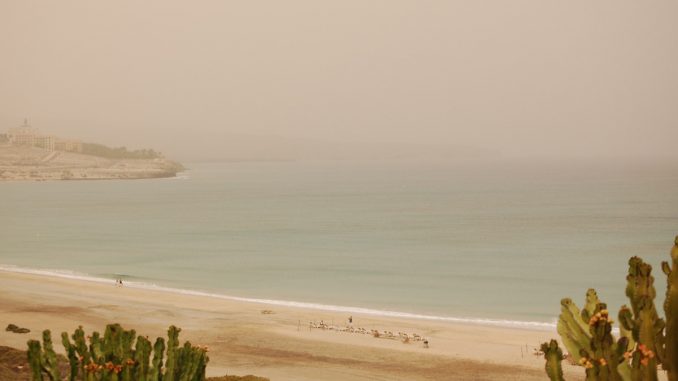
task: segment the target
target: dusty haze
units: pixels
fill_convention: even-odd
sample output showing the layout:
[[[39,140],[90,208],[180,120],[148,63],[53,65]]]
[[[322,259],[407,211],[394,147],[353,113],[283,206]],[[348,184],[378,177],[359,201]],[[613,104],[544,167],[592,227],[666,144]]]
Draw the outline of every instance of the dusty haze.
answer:
[[[72,1],[45,2],[5,0],[0,3],[0,130],[19,125],[25,116],[42,132],[108,144],[155,148],[181,160],[226,159],[294,159],[307,158],[465,156],[469,157],[654,158],[671,161],[678,157],[678,2],[672,1],[368,1],[116,1],[112,2]]]

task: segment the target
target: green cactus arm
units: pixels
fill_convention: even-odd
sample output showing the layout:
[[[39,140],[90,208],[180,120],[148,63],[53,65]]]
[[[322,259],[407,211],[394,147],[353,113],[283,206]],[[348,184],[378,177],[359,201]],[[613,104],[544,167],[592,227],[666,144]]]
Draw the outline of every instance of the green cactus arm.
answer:
[[[563,343],[575,361],[579,361],[581,358],[580,352],[582,350],[591,351],[590,342],[591,336],[589,332],[589,328],[587,323],[583,321],[579,308],[576,305],[570,298],[561,299],[561,313],[558,320],[557,329]]]
[[[676,236],[670,253],[671,259],[670,265],[667,261],[662,264],[663,271],[667,278],[667,287],[664,305],[663,305],[666,319],[665,334],[665,344],[662,356],[663,360],[662,366],[667,372],[668,381],[678,381],[678,236]]]
[[[94,331],[90,338],[90,350],[92,361],[96,363],[102,365],[105,361],[105,355],[104,346],[101,338],[99,332]]]
[[[80,366],[77,354],[76,353],[76,347],[70,342],[68,332],[63,332],[61,336],[62,338],[62,343],[66,351],[69,362],[70,370],[69,381],[76,381]]]
[[[630,365],[628,361],[624,361],[617,366],[617,371],[621,377],[623,381],[634,381],[631,374],[631,369]]]
[[[582,321],[587,324],[595,312],[597,306],[600,302],[596,290],[591,288],[587,290],[585,304],[583,309],[582,307],[581,313]]]
[[[153,356],[152,365],[149,371],[149,376],[148,381],[161,381],[163,361],[163,355],[165,351],[165,342],[163,338],[157,338],[153,348],[154,355]]]
[[[563,374],[562,367],[561,363],[564,357],[562,351],[558,346],[557,341],[552,339],[549,343],[543,343],[541,346],[541,350],[544,354],[544,357],[546,361],[545,368],[546,372],[548,376],[551,381],[565,381]]]
[[[207,347],[205,347],[204,354],[202,358],[201,368],[199,369],[199,373],[198,377],[196,381],[206,381],[206,371],[207,363],[208,365],[210,359],[208,355],[208,351]]]
[[[178,336],[181,329],[174,326],[170,326],[168,330],[167,355],[167,359],[165,365],[165,373],[162,381],[177,381],[176,376],[178,371],[177,367],[178,345]]]
[[[193,374],[194,376],[195,367],[194,360],[195,362],[194,354],[190,342],[186,341],[181,349],[179,359],[179,374],[178,381],[191,381]]]
[[[196,381],[205,381],[206,377],[206,367],[209,360],[206,349],[200,349],[200,354],[197,366],[196,374],[193,380]]]
[[[135,381],[148,381],[149,373],[149,365],[151,348],[151,344],[149,340],[143,336],[139,336],[137,339],[135,352],[134,353],[134,359],[136,364],[135,375]]]
[[[121,328],[120,337],[120,349],[121,347],[119,363],[122,367],[122,373],[119,375],[122,381],[137,381],[133,379],[136,366],[135,356],[133,346],[134,341],[136,337],[136,333],[135,330],[131,330],[127,331]]]
[[[205,377],[205,370],[208,359],[206,353],[206,349],[192,346],[190,342],[186,342],[180,350],[180,354],[179,359],[180,363],[179,370],[179,381],[202,381]]]
[[[623,355],[628,344],[628,339],[622,338],[616,343],[612,333],[612,322],[609,316],[606,304],[599,302],[589,323],[592,336],[591,340],[592,356],[586,356],[588,361],[587,368],[587,376],[606,381],[622,381],[623,379],[617,370],[619,363],[623,361]]]
[[[85,373],[85,365],[89,364],[91,360],[91,356],[88,347],[86,343],[84,331],[80,325],[73,333],[72,337],[76,351],[79,357],[80,363],[80,373],[84,375]]]
[[[638,358],[634,357],[632,368],[638,371],[643,380],[652,381],[657,379],[656,369],[659,362],[658,355],[663,356],[665,352],[662,346],[664,322],[658,316],[654,302],[656,294],[652,273],[652,266],[637,257],[632,257],[629,261],[629,269],[627,277],[627,283],[626,294],[630,301],[633,313],[633,322],[632,327],[633,337],[637,344],[637,348],[643,350],[647,353]],[[621,323],[628,327],[628,316],[622,316]]]
[[[635,348],[636,341],[633,335],[634,330],[635,326],[635,322],[633,318],[631,310],[625,305],[621,307],[618,315],[618,319],[620,327],[620,335],[629,339],[628,348]]]
[[[41,362],[41,345],[39,341],[35,340],[30,340],[27,342],[28,348],[27,356],[28,358],[28,363],[30,367],[31,371],[31,381],[43,381]]]
[[[51,381],[61,381],[60,373],[59,369],[57,365],[57,357],[53,347],[50,330],[44,330],[42,335],[43,341],[43,347],[41,363],[43,369],[47,374]]]

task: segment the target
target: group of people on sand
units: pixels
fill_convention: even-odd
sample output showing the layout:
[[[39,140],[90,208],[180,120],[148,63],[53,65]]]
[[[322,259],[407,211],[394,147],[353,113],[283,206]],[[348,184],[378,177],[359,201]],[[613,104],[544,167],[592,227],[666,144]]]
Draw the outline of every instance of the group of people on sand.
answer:
[[[365,334],[371,334],[374,338],[397,339],[407,344],[413,341],[417,341],[422,343],[424,348],[429,348],[429,340],[415,333],[410,335],[402,332],[398,332],[398,336],[394,335],[393,332],[387,331],[380,332],[380,331],[373,329],[368,331],[367,329],[360,327],[353,327],[353,317],[349,316],[347,320],[348,324],[344,327],[341,327],[327,324],[322,319],[318,324],[314,321],[309,321],[309,330],[314,329],[312,328],[327,330],[333,330],[339,332],[343,332]]]
[[[117,287],[121,287],[123,286],[123,282],[121,278],[117,278],[119,279],[116,279],[116,285]]]

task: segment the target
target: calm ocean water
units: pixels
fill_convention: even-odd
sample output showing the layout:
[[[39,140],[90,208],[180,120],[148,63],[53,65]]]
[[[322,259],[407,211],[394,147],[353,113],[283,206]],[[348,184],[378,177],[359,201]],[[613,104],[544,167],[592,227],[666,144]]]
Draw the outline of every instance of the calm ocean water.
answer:
[[[626,263],[631,255],[641,255],[656,267],[666,258],[678,229],[678,167],[609,169],[586,166],[483,166],[476,168],[439,164],[348,163],[277,163],[193,164],[180,178],[132,181],[22,182],[0,183],[0,265],[112,279],[122,273],[128,282],[242,297],[358,307],[445,317],[552,322],[559,312],[559,298],[572,295],[580,302],[587,288],[594,286],[614,310],[624,302]],[[658,276],[657,287],[663,293],[664,279]]]

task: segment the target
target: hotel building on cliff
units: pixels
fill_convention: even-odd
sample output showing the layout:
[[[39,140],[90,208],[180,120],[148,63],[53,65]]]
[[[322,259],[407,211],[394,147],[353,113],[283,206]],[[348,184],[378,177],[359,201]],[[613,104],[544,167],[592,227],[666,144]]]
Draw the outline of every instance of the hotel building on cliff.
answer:
[[[24,122],[21,126],[9,129],[6,135],[6,139],[11,145],[18,146],[23,146],[36,147],[52,151],[82,152],[82,142],[75,140],[63,140],[50,135],[41,135],[38,130],[29,125],[27,119],[24,119]]]

